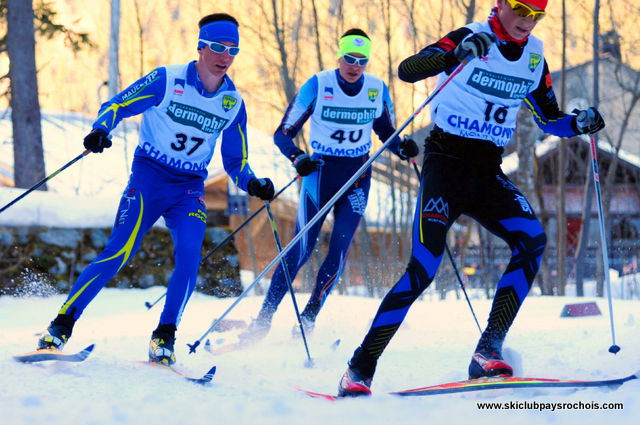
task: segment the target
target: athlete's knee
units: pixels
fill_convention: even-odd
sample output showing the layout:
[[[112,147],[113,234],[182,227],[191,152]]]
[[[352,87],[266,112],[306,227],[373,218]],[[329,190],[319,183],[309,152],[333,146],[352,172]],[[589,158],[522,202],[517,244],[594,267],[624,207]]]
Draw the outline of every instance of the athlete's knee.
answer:
[[[398,310],[394,315],[399,314],[398,324],[401,322],[409,307],[422,293],[428,286],[431,281],[421,265],[416,260],[409,263],[406,271],[403,275],[387,294],[382,302],[385,310]]]
[[[545,248],[547,243],[547,237],[545,232],[541,225],[540,226],[539,231],[534,233],[521,233],[516,246],[518,249],[523,251],[522,254],[527,255],[534,255],[536,256],[541,255]]]
[[[546,234],[543,229],[541,234],[538,236],[538,240],[537,243],[541,250],[544,250],[547,244],[547,238]]]
[[[426,270],[425,266],[414,257],[412,257],[407,266],[407,272],[412,281],[414,281],[418,284],[418,288],[417,288],[420,293],[428,287],[432,280],[431,275],[435,275],[435,271],[431,274]]]

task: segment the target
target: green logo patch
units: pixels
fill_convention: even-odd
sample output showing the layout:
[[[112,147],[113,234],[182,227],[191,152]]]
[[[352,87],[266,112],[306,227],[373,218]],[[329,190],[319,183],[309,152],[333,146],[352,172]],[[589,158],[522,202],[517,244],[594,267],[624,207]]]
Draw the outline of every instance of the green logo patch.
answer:
[[[223,96],[223,107],[225,111],[229,111],[230,110],[236,105],[237,101],[237,99],[231,96],[227,95]]]
[[[368,96],[370,101],[373,102],[374,102],[378,95],[379,91],[376,89],[368,89]]]
[[[538,54],[531,53],[530,55],[529,64],[529,68],[533,73],[541,61],[542,57]]]

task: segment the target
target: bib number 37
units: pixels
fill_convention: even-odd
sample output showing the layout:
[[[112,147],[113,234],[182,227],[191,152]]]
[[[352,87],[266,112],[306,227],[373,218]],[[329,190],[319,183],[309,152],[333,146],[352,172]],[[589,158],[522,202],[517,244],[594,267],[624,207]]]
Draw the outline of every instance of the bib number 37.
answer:
[[[187,142],[194,142],[194,144],[187,153],[187,155],[191,155],[203,144],[205,140],[199,137],[194,137],[188,138],[188,136],[182,133],[179,133],[175,135],[177,140],[171,143],[171,148],[176,151],[184,151],[187,147]]]

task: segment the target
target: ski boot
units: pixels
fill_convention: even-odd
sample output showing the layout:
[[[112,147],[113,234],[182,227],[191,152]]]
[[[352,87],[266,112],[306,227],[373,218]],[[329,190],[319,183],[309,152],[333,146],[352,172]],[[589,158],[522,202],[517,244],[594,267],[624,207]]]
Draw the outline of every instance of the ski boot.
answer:
[[[239,334],[238,336],[240,343],[248,345],[259,341],[265,338],[269,332],[271,327],[271,318],[265,315],[260,312],[257,318],[253,319],[249,325],[246,330]]]
[[[59,314],[50,324],[46,330],[41,334],[38,343],[38,349],[52,349],[61,351],[71,335],[76,319],[69,315],[63,315]]]
[[[338,390],[338,397],[348,397],[371,396],[371,391],[370,389],[372,381],[372,377],[365,377],[357,370],[349,367],[343,375],[339,383]]]
[[[474,379],[483,377],[487,377],[503,375],[512,376],[514,371],[511,366],[505,362],[502,356],[501,350],[503,339],[487,342],[483,335],[473,355],[468,369],[469,379]]]
[[[174,350],[175,336],[176,327],[175,324],[161,324],[153,331],[149,346],[149,361],[152,362],[168,366],[173,365],[176,361]]]
[[[303,315],[300,317],[304,332],[306,338],[310,337],[313,333],[315,325],[315,321]],[[292,329],[292,336],[297,339],[302,337],[300,329],[300,324],[295,324]]]
[[[375,358],[365,349],[359,346],[355,351],[353,356],[348,363],[349,367],[342,377],[338,387],[338,397],[349,397],[368,396],[372,394],[370,389],[377,362],[377,358]]]

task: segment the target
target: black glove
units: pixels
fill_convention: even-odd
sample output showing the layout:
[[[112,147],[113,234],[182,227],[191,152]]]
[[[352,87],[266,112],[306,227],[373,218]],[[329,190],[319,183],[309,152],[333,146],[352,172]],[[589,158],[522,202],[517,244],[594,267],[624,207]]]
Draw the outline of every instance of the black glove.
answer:
[[[401,141],[398,146],[398,155],[401,159],[406,160],[414,157],[418,155],[419,151],[418,145],[416,143],[413,139],[406,135],[405,135]]]
[[[576,115],[574,119],[575,128],[578,134],[593,134],[601,130],[605,127],[605,122],[599,111],[595,107],[590,107],[585,110],[574,109],[572,112]]]
[[[94,153],[101,153],[105,149],[111,147],[112,145],[109,134],[102,129],[98,128],[92,130],[84,139],[84,147]]]
[[[301,152],[295,156],[292,160],[292,162],[298,174],[302,177],[306,176],[318,170],[322,166],[324,165],[324,160],[311,158],[307,153]]]
[[[480,32],[481,33],[476,33],[465,39],[455,48],[454,53],[455,56],[460,62],[468,56],[472,56],[473,58],[486,56],[490,48],[496,42],[496,37],[492,33]]]
[[[272,182],[269,178],[256,178],[254,177],[248,182],[247,187],[247,192],[252,196],[258,197],[263,200],[267,201],[271,200],[274,196],[274,186]]]

